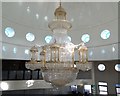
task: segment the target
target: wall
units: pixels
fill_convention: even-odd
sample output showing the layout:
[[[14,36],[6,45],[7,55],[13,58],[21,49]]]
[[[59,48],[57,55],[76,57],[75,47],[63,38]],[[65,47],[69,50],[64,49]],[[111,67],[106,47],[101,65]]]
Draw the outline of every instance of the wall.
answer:
[[[108,93],[111,94],[115,94],[116,93],[115,88],[115,84],[119,84],[118,83],[120,84],[120,72],[118,72],[113,68],[115,68],[115,64],[119,63],[120,65],[120,61],[119,60],[117,61],[98,61],[94,62],[95,76],[95,82],[97,89],[98,89],[98,82],[101,82],[99,81],[103,82],[102,81],[108,83]],[[102,72],[98,70],[98,66],[101,62],[102,63],[106,66],[106,70]],[[98,90],[97,91],[98,94]]]

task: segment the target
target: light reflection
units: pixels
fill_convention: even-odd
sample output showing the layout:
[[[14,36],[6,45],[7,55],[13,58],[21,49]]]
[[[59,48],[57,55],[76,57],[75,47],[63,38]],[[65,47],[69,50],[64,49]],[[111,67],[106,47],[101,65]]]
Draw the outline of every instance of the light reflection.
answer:
[[[92,50],[89,54],[91,57],[93,55],[93,51]]]
[[[5,53],[6,50],[6,47],[4,46],[3,45],[2,49]]]
[[[27,87],[29,87],[33,86],[34,82],[34,80],[28,80],[27,82],[26,80]]]
[[[39,19],[39,14],[37,12],[36,17],[36,19]]]
[[[113,45],[112,50],[114,53],[115,51],[115,47]]]
[[[30,13],[30,7],[28,5],[27,10],[27,12]]]
[[[72,22],[75,20],[72,18],[71,21]]]
[[[9,87],[8,83],[4,82],[1,82],[0,86],[2,90],[8,90],[9,88]]]
[[[13,53],[17,53],[17,49],[15,48],[13,48]]]
[[[44,17],[45,21],[48,21],[48,17],[46,16]]]
[[[29,50],[27,49],[25,49],[25,54],[29,54]]]
[[[104,48],[101,52],[102,52],[103,55],[105,52]]]

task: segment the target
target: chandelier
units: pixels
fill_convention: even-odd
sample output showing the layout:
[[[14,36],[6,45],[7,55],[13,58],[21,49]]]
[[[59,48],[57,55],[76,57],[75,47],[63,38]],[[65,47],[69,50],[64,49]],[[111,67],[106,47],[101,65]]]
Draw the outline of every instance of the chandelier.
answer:
[[[53,34],[52,39],[49,44],[40,47],[41,50],[43,50],[39,53],[38,48],[38,46],[34,46],[30,49],[31,55],[31,60],[25,64],[26,68],[31,70],[40,69],[42,73],[43,78],[46,82],[50,83],[54,86],[60,87],[65,85],[75,80],[79,71],[79,70],[86,71],[90,70],[92,67],[91,63],[89,62],[88,61],[87,52],[88,50],[84,43],[81,43],[77,45],[74,45],[68,38],[67,32],[71,29],[72,25],[71,24],[66,18],[66,11],[62,8],[61,3],[60,3],[59,7],[55,10],[54,15],[55,15],[55,19],[48,24],[48,27],[52,30]],[[78,62],[75,62],[75,56],[76,52],[78,54],[79,58]],[[38,53],[40,54],[40,63],[38,60]]]

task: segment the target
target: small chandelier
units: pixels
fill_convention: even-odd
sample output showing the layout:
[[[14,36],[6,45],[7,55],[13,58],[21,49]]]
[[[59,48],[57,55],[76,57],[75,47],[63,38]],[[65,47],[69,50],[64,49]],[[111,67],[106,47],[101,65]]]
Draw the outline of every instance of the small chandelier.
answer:
[[[79,71],[79,70],[86,71],[90,70],[92,67],[91,63],[87,61],[89,60],[88,59],[87,54],[88,50],[84,43],[81,43],[77,45],[74,45],[68,38],[67,32],[71,29],[72,25],[71,24],[67,19],[66,21],[66,11],[62,8],[61,3],[60,3],[59,7],[55,10],[54,15],[55,15],[55,19],[48,24],[48,27],[52,30],[53,34],[53,35],[52,39],[48,45],[46,45],[39,47],[43,50],[40,53],[40,62],[38,62],[38,48],[35,46],[34,46],[30,49],[31,55],[31,60],[25,64],[26,68],[31,70],[40,69],[42,73],[43,79],[47,82],[51,83],[54,86],[60,87],[65,85],[75,80]],[[78,62],[75,63],[75,52],[79,55],[79,59]]]

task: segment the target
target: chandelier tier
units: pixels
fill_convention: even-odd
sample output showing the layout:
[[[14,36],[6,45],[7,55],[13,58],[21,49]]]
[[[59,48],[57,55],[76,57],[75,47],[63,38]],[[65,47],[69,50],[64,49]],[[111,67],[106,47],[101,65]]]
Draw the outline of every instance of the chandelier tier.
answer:
[[[31,60],[28,62],[26,62],[26,68],[29,69],[33,70],[37,69],[41,69],[42,74],[43,78],[45,81],[50,83],[54,86],[61,87],[59,86],[63,86],[75,80],[79,71],[79,70],[86,71],[90,70],[92,67],[93,66],[89,63],[88,62],[87,52],[88,50],[84,43],[81,43],[77,45],[74,45],[69,39],[67,33],[71,28],[72,27],[71,23],[67,20],[66,19],[66,11],[62,8],[61,3],[60,3],[59,7],[55,10],[54,15],[55,15],[55,19],[48,24],[48,27],[52,30],[53,34],[52,40],[51,40],[49,44],[39,47],[43,50],[40,53],[40,61],[39,63],[37,57],[38,59],[37,53],[38,55],[38,50],[36,46],[34,46],[30,49],[31,55]],[[77,52],[79,56],[79,63],[78,61],[75,65],[75,52]]]

